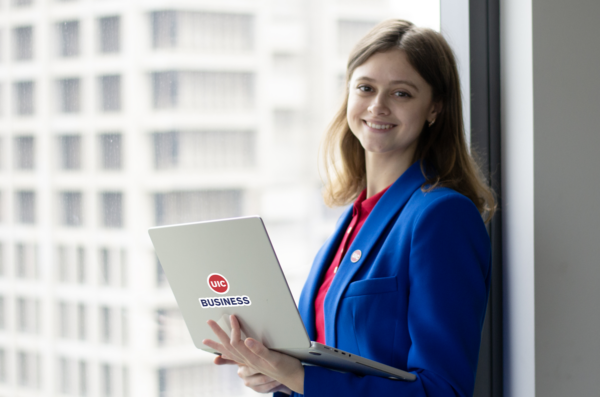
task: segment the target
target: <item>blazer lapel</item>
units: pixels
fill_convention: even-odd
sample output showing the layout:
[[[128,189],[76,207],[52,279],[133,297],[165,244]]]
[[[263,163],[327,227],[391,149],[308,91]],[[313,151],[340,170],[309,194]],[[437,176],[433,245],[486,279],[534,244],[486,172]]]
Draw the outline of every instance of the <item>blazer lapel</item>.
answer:
[[[316,331],[314,302],[324,274],[330,265],[337,250],[346,225],[350,222],[352,214],[352,206],[350,206],[342,215],[334,233],[325,243],[316,256],[301,294],[298,306],[299,311],[311,341],[316,340]]]
[[[426,181],[420,169],[420,163],[416,162],[404,172],[380,199],[370,214],[350,247],[341,262],[339,270],[330,287],[324,302],[326,343],[331,346],[336,346],[336,331],[335,327],[337,313],[342,295],[359,268],[367,261],[370,251],[380,237],[387,226],[398,214],[416,190]],[[360,259],[354,263],[350,259],[355,250],[360,250],[361,254]],[[313,325],[314,323],[314,309],[313,311]]]

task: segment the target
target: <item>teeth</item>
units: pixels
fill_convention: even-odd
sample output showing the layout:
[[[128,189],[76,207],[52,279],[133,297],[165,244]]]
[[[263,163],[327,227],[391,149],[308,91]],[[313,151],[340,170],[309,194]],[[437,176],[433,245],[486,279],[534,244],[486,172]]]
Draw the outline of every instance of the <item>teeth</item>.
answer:
[[[376,124],[366,121],[368,122],[366,122],[369,127],[376,129],[384,130],[385,129],[389,129],[393,127],[393,125],[391,124]]]

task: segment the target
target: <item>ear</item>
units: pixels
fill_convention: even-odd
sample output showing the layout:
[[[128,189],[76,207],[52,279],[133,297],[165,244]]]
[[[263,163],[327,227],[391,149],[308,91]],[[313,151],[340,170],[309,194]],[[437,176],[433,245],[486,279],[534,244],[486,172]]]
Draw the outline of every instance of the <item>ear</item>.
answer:
[[[441,100],[436,102],[432,103],[432,105],[428,114],[427,119],[428,122],[435,121],[441,112],[443,107]]]

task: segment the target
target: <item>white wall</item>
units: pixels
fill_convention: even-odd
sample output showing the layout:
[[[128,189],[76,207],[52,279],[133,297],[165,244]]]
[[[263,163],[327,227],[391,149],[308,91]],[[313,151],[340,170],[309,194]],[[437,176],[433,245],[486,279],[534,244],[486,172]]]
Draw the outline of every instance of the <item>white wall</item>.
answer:
[[[600,289],[596,286],[600,281],[600,212],[597,208],[600,198],[600,188],[598,184],[600,135],[597,119],[600,87],[597,71],[600,58],[596,21],[600,11],[600,3],[595,0],[575,0],[567,2],[543,0],[503,0],[501,4],[503,149],[505,261],[505,396],[536,396],[595,395],[598,391],[597,373],[600,369]]]

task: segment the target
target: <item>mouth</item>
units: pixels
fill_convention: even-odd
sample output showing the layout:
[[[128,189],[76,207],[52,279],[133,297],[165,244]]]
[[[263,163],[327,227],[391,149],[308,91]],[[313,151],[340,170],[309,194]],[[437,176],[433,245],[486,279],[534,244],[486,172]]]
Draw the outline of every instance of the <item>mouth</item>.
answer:
[[[396,126],[395,124],[389,124],[372,122],[364,120],[363,119],[363,123],[370,127],[370,128],[382,131],[390,130]]]

